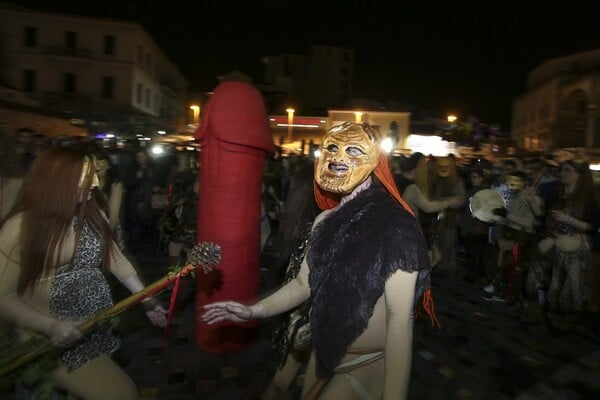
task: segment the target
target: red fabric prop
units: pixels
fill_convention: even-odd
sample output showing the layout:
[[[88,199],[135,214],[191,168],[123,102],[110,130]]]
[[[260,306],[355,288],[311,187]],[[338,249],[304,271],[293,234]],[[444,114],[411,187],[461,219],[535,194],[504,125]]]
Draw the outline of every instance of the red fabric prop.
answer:
[[[247,304],[255,302],[259,294],[259,276],[261,197],[263,170],[266,155],[275,151],[270,131],[264,101],[259,91],[247,83],[229,81],[218,84],[204,108],[196,135],[201,147],[200,160],[197,242],[208,241],[221,245],[222,257],[218,268],[207,274],[199,274],[196,282],[196,341],[199,347],[207,351],[219,354],[239,351],[254,343],[258,335],[257,320],[241,324],[226,322],[209,326],[202,321],[203,305],[222,300],[233,300]]]

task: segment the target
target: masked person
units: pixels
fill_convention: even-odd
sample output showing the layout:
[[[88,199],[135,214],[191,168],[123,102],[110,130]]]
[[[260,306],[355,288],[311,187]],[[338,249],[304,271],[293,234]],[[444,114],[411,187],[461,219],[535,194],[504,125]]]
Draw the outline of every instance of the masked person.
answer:
[[[378,135],[369,125],[347,122],[329,129],[320,145],[321,154],[316,162],[314,191],[317,203],[324,211],[317,216],[307,245],[308,249],[297,276],[275,293],[252,305],[246,305],[231,301],[224,301],[206,305],[203,319],[211,325],[228,320],[243,323],[253,319],[275,316],[308,300],[312,349],[302,391],[304,398],[315,398],[320,391],[320,399],[358,399],[367,394],[373,398],[396,399],[406,398],[411,365],[413,320],[416,302],[423,295],[425,309],[434,318],[429,290],[430,268],[426,243],[416,219],[397,191],[384,154],[380,153]]]
[[[61,147],[46,150],[38,155],[27,175],[16,202],[0,226],[0,325],[14,328],[16,340],[22,340],[32,335],[46,335],[55,346],[65,347],[55,370],[49,372],[49,377],[56,386],[81,399],[137,399],[139,394],[133,382],[110,356],[120,346],[120,340],[112,331],[108,323],[92,329],[84,338],[77,327],[80,323],[113,304],[112,293],[102,269],[110,271],[132,293],[141,291],[144,287],[133,266],[123,255],[107,218],[99,204],[98,181],[94,159],[75,149]],[[147,302],[147,315],[153,324],[162,327],[166,325],[165,310],[153,301]]]
[[[428,178],[429,160],[421,153],[414,153],[405,163],[403,172],[394,176],[395,182],[402,196],[420,222],[422,227],[427,230],[427,221],[424,221],[425,215],[435,213],[441,213],[449,207],[458,208],[463,204],[463,196],[454,196],[438,201],[433,201],[429,199],[428,192],[429,185]],[[432,241],[432,237],[425,237],[431,240],[428,241],[431,264],[433,268],[441,258],[437,244]]]
[[[435,269],[446,273],[457,274],[457,268],[456,251],[458,244],[458,235],[457,224],[459,212],[458,208],[447,208],[437,213],[429,228],[432,246],[436,246],[439,250],[441,258]],[[434,177],[431,192],[430,200],[438,201],[458,198],[458,206],[464,204],[466,200],[466,190],[463,181],[459,175],[457,169],[454,156],[438,157],[435,162],[435,166],[437,173]]]

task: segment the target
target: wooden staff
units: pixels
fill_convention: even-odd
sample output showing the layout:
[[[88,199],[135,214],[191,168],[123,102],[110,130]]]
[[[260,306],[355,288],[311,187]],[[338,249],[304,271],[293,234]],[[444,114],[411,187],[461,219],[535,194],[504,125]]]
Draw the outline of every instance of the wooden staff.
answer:
[[[110,319],[139,303],[150,296],[158,292],[180,277],[188,275],[200,267],[206,272],[211,270],[220,262],[220,246],[204,242],[196,245],[192,250],[188,258],[188,263],[182,267],[176,267],[165,276],[161,278],[137,292],[106,309],[99,312],[87,320],[78,325],[78,329],[83,333],[87,333],[92,328],[99,323]],[[17,356],[5,365],[0,367],[0,376],[7,374],[52,349],[57,348],[47,339],[23,355]],[[29,340],[34,340],[39,341],[40,337]]]

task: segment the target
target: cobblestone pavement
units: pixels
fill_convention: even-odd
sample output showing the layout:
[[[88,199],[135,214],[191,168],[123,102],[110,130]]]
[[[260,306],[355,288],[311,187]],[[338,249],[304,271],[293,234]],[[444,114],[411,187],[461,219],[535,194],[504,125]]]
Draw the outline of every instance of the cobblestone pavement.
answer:
[[[589,320],[566,329],[554,329],[549,324],[524,322],[519,312],[502,302],[490,301],[484,297],[481,286],[434,273],[432,280],[437,315],[441,323],[441,329],[433,328],[429,320],[419,317],[415,324],[413,366],[408,399],[551,399],[600,399],[600,342],[597,320]],[[123,346],[115,356],[139,386],[143,399],[220,399],[235,400],[257,399],[261,390],[265,388],[276,366],[276,357],[270,345],[270,333],[275,325],[273,321],[263,320],[260,326],[260,339],[251,347],[238,353],[222,356],[204,352],[196,346],[194,337],[194,279],[190,277],[182,281],[177,305],[168,340],[163,344],[162,332],[150,325],[140,309],[134,309],[122,318],[120,329],[123,336]],[[162,275],[167,268],[151,257],[138,257],[147,281]],[[164,293],[161,298],[168,305],[169,293]]]
[[[460,399],[515,400],[583,400],[600,398],[600,332],[597,316],[588,315],[586,320],[570,327],[553,328],[551,324],[525,322],[520,312],[503,302],[493,301],[484,296],[481,283],[475,284],[443,275],[435,271],[432,277],[433,295],[441,329],[432,328],[430,320],[418,316],[415,323],[413,363],[408,399],[413,400]],[[267,385],[276,367],[277,357],[270,343],[271,332],[279,321],[274,318],[261,321],[259,339],[250,347],[234,354],[217,355],[203,351],[195,344],[194,278],[185,276],[182,280],[168,339],[164,340],[163,331],[151,325],[139,306],[123,313],[117,328],[123,338],[122,347],[113,355],[137,384],[143,400],[255,400]],[[167,273],[166,257],[147,247],[133,260],[146,283],[150,283]],[[267,271],[262,272],[263,291],[268,291],[279,285]],[[129,294],[120,285],[115,284],[115,299],[120,300]],[[169,305],[170,291],[158,296],[165,306]],[[7,399],[16,399],[9,392]]]

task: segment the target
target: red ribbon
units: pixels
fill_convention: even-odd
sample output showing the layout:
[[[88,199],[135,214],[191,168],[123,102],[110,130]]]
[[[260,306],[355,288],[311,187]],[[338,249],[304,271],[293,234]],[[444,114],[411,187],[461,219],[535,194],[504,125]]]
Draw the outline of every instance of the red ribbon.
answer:
[[[511,257],[511,261],[509,269],[507,278],[506,299],[509,300],[511,299],[512,293],[515,277],[515,273],[519,259],[519,244],[515,241],[512,248]]]
[[[165,327],[163,341],[163,345],[165,344],[168,338],[170,325],[174,310],[180,282],[180,275],[177,275],[174,285],[172,293],[170,298],[170,302],[167,317],[167,322]]]

